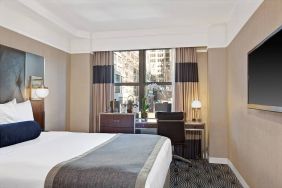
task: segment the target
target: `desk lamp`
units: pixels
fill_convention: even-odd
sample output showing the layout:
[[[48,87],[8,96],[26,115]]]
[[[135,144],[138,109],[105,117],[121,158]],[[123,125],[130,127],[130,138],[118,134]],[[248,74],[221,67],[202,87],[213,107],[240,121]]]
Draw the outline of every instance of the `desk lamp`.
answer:
[[[193,121],[201,121],[200,116],[200,110],[202,106],[200,101],[198,100],[194,100],[193,102],[192,100],[192,103],[191,107],[192,105],[192,109],[195,113],[195,115],[192,120]]]

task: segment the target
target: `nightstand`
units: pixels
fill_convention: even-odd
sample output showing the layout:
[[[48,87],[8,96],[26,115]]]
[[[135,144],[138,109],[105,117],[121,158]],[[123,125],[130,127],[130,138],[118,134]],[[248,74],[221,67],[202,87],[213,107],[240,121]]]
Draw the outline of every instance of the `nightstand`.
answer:
[[[185,131],[200,131],[201,133],[202,138],[201,139],[201,149],[202,157],[203,159],[207,159],[208,156],[207,155],[206,141],[205,124],[204,122],[193,121],[189,121],[185,123]]]
[[[34,119],[40,126],[43,131],[45,130],[45,117],[44,104],[44,100],[31,100],[31,102],[33,113]]]

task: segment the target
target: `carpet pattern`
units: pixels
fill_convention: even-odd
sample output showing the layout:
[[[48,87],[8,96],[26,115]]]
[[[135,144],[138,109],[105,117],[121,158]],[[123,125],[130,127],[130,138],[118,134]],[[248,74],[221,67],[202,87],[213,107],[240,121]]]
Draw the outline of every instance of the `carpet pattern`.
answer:
[[[203,160],[192,160],[192,167],[188,167],[190,165],[179,161],[176,162],[176,166],[178,166],[178,172],[174,170],[176,169],[174,162],[171,164],[170,171],[170,187],[173,188],[243,188],[239,182],[235,175],[232,171],[227,165],[219,164],[211,164],[207,162],[209,161]]]

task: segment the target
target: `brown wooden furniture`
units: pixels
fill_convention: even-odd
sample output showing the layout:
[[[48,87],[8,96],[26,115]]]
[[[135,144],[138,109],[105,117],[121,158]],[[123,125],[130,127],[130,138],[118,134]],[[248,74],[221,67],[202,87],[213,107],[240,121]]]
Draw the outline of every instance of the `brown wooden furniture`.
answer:
[[[135,132],[135,114],[130,114],[108,113],[101,113],[100,116],[99,120],[100,130],[101,133],[125,133],[134,134]]]
[[[40,125],[42,130],[44,131],[45,129],[45,117],[44,104],[44,100],[31,100],[32,110],[33,110],[34,120]]]

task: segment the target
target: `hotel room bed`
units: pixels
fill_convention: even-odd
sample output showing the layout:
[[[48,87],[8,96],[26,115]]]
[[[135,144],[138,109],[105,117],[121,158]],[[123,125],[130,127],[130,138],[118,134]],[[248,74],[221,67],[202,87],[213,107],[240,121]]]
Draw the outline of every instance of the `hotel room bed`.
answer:
[[[93,187],[113,187],[160,188],[168,185],[169,175],[169,168],[172,157],[171,143],[169,139],[162,137],[150,135],[138,135],[87,133],[55,132],[42,132],[40,136],[40,127],[34,120],[31,107],[29,101],[24,102],[27,96],[23,96],[26,92],[28,76],[25,71],[26,64],[25,60],[26,53],[7,47],[1,47],[0,70],[0,105],[7,104],[0,109],[0,119],[4,120],[0,124],[0,188],[22,188]],[[44,65],[41,71],[44,72]],[[131,177],[135,177],[133,182]]]
[[[113,134],[91,133],[52,132],[42,132],[40,136],[36,139],[6,147],[0,148],[0,188],[39,188],[43,187],[48,173],[58,164],[69,160],[81,155],[96,147],[104,144],[118,135]],[[170,139],[165,139],[159,151],[151,169],[146,179],[145,186],[147,188],[163,188],[167,180],[167,175],[169,175],[169,167],[172,156]],[[122,148],[126,154],[135,151],[127,151],[126,146]],[[136,148],[137,150],[142,149],[142,143],[140,143],[140,148]],[[117,159],[122,161],[124,159]]]

